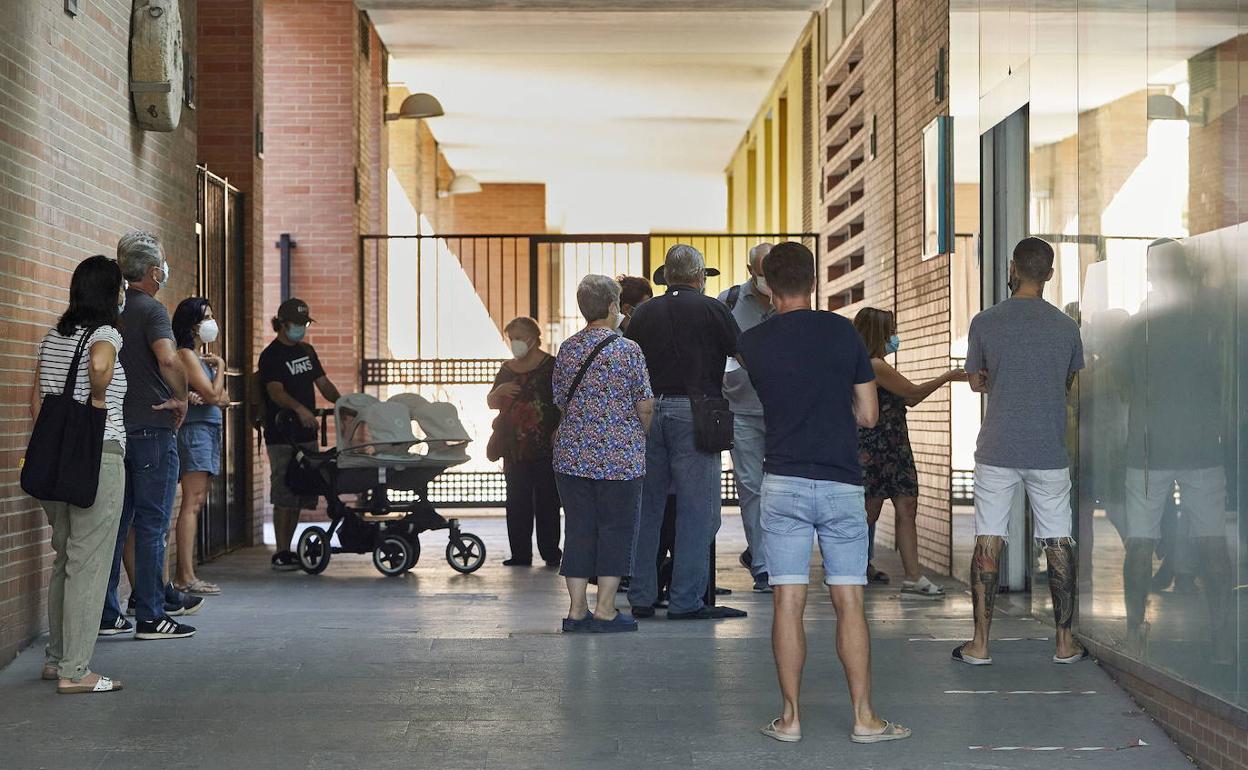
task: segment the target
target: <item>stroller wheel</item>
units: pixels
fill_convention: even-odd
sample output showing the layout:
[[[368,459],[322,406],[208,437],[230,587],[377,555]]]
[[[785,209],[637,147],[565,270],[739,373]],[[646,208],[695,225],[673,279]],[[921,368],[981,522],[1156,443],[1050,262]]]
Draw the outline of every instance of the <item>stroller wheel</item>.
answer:
[[[457,571],[466,574],[474,572],[484,564],[486,556],[486,550],[483,542],[477,535],[461,532],[448,543],[446,551],[446,558],[451,567]]]
[[[327,568],[332,553],[328,534],[322,527],[314,526],[303,531],[298,540],[296,553],[300,567],[309,574],[319,574]]]
[[[411,568],[418,556],[408,541],[401,537],[395,536],[386,536],[373,552],[373,562],[378,571],[387,576],[398,576],[403,574]]]

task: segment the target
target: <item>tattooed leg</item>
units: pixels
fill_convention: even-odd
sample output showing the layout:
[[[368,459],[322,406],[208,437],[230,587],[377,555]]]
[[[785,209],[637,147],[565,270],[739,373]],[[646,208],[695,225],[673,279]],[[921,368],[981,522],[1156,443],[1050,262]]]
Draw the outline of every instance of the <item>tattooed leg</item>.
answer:
[[[1046,554],[1048,569],[1048,578],[1052,599],[1056,630],[1057,656],[1062,657],[1069,657],[1080,653],[1080,646],[1074,641],[1072,629],[1075,611],[1077,581],[1076,581],[1075,540],[1069,537],[1040,539]]]
[[[999,582],[999,557],[1005,541],[1004,537],[992,535],[980,535],[976,537],[971,566],[970,576],[974,621],[974,638],[963,649],[966,654],[979,658],[989,658],[989,634]]]
[[[1231,565],[1225,539],[1218,537],[1203,537],[1196,540],[1200,564],[1201,587],[1205,596],[1210,618],[1209,630],[1212,643],[1213,661],[1219,664],[1229,664],[1234,662],[1234,635],[1230,623],[1232,590]]]

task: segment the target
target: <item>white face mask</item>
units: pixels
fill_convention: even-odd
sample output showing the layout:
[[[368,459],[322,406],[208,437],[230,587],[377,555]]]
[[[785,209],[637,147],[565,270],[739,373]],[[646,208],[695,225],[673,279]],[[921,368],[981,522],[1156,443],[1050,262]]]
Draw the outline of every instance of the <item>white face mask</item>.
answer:
[[[168,260],[164,260],[160,269],[164,275],[163,280],[158,280],[157,282],[159,289],[163,289],[168,285],[171,275]]]
[[[510,345],[514,359],[518,359],[523,358],[529,352],[530,348],[529,343],[523,340],[512,340]]]
[[[761,294],[770,297],[771,293],[764,276],[755,276],[755,283],[756,287]]]
[[[206,344],[211,344],[218,338],[219,332],[219,328],[215,319],[207,319],[201,323],[199,330],[199,336],[202,342]]]

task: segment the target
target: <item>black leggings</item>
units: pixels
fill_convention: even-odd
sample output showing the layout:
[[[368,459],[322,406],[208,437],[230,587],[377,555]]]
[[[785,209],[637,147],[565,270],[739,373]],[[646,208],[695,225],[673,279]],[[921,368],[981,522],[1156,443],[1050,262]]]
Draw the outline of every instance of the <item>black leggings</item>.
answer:
[[[512,558],[522,562],[533,560],[532,542],[535,521],[538,547],[542,560],[555,563],[561,559],[560,500],[551,459],[530,461],[509,461],[505,468],[507,494],[506,521]]]

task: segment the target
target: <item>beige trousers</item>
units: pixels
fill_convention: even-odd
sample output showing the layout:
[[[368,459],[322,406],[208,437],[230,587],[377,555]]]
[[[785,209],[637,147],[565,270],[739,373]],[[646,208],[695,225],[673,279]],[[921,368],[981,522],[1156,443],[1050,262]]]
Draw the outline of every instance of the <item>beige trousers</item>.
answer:
[[[46,662],[57,666],[60,678],[79,680],[90,672],[88,665],[95,646],[120,522],[125,489],[124,458],[119,444],[109,440],[105,443],[95,504],[89,508],[80,508],[61,502],[41,501],[52,530],[52,547],[56,553],[48,595],[49,639],[46,649]]]

